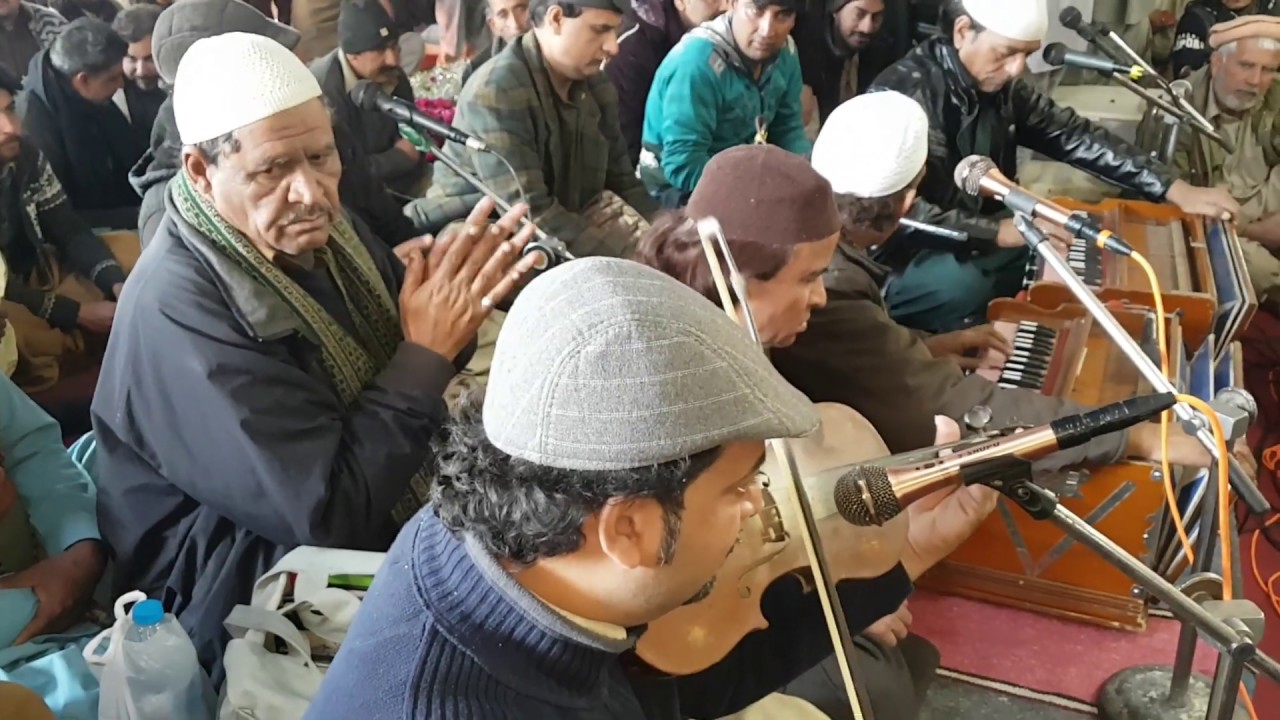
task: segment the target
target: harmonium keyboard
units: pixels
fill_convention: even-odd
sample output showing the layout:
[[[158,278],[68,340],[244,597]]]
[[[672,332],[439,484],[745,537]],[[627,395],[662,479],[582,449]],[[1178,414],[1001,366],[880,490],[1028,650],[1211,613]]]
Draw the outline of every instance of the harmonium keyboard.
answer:
[[[1091,550],[1079,544],[1051,523],[1034,520],[1004,497],[997,509],[961,547],[921,578],[921,584],[936,590],[1114,628],[1140,629],[1145,626],[1148,605],[1131,580]],[[978,373],[1005,387],[1014,387],[1097,406],[1153,392],[1134,366],[1080,305],[1065,305],[1050,311],[1023,300],[1003,299],[992,303],[987,314],[994,327],[1009,339],[1014,349],[1009,358],[992,350],[983,358]],[[1087,521],[1133,555],[1149,562],[1156,553],[1165,494],[1158,465],[1135,460],[1097,468],[1042,475],[1035,480],[1057,493],[1063,505]],[[1124,308],[1113,312],[1120,323],[1158,363],[1156,315],[1148,309]],[[1166,328],[1171,348],[1182,348],[1183,336],[1177,315],[1169,315]],[[1186,373],[1183,353],[1174,351],[1170,357],[1172,377],[1179,378]]]
[[[1185,215],[1174,206],[1111,199],[1092,206],[1067,199],[1056,199],[1066,210],[1087,212],[1149,260],[1157,276],[1167,312],[1180,314],[1182,331],[1190,347],[1200,347],[1211,334],[1216,338],[1215,346],[1223,352],[1239,336],[1257,308],[1257,298],[1250,283],[1235,226],[1220,220]],[[1101,250],[1079,240],[1068,250],[1068,264],[1104,302],[1116,302],[1146,308],[1154,307],[1152,289],[1144,271],[1131,259]],[[1038,255],[1032,255],[1024,285],[1025,297],[1034,304],[1050,310],[1076,301],[1070,290]]]

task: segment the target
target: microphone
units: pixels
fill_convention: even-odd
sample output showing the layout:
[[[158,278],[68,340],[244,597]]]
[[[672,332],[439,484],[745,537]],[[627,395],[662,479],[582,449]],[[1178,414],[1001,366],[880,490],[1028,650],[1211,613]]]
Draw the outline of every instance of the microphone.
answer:
[[[1138,65],[1123,65],[1104,58],[1069,50],[1064,44],[1055,42],[1046,47],[1043,55],[1045,62],[1058,68],[1064,65],[1093,70],[1109,75],[1116,74],[1128,77],[1133,80],[1140,80],[1145,76],[1146,72],[1144,68]]]
[[[1079,446],[1094,438],[1128,428],[1172,408],[1177,403],[1174,393],[1163,393],[1144,396],[1116,403],[1085,413],[1058,419],[1046,425],[964,449],[953,454],[911,465],[894,467],[891,457],[882,464],[855,465],[836,481],[834,495],[837,511],[847,521],[858,526],[880,525],[898,515],[913,502],[942,489],[972,483],[980,468],[992,461],[1013,459],[1030,461],[1063,449]]]
[[[1132,247],[1109,231],[1102,228],[1086,213],[1069,211],[1057,204],[1039,197],[1023,189],[1003,175],[990,158],[973,154],[957,165],[954,175],[954,181],[961,190],[970,195],[991,197],[1000,201],[1015,212],[1032,217],[1043,219],[1063,227],[1075,237],[1107,250],[1126,256],[1132,255]]]
[[[1103,42],[1103,37],[1108,35],[1109,31],[1099,24],[1086,22],[1079,9],[1072,5],[1063,9],[1059,15],[1059,22],[1066,28],[1073,31],[1081,38],[1117,63],[1124,65],[1131,59],[1126,58]]]
[[[910,230],[936,236],[959,243],[966,243],[970,240],[968,233],[923,222],[904,217],[899,220],[901,226]]]
[[[391,96],[380,87],[368,80],[360,80],[350,92],[350,96],[355,105],[363,110],[381,112],[391,116],[398,121],[422,129],[428,133],[465,146],[476,151],[488,151],[487,143],[477,138],[429,116],[419,110],[410,102]]]

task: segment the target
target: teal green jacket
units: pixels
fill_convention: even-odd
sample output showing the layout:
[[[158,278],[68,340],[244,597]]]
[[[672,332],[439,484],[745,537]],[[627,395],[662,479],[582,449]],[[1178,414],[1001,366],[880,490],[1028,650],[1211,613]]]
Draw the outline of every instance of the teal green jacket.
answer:
[[[746,59],[737,49],[730,26],[730,17],[726,14],[689,31],[661,63],[647,99],[643,129],[640,173],[651,193],[671,187],[691,193],[711,157],[722,150],[756,141],[758,119],[762,121],[769,143],[798,154],[808,155],[812,146],[805,133],[801,104],[802,78],[797,50],[791,38],[778,56],[764,67],[757,82]]]

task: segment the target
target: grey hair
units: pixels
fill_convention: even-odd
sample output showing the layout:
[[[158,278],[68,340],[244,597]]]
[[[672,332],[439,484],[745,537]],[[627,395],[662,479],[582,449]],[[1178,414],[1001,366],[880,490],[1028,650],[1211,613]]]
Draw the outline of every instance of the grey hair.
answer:
[[[209,164],[216,166],[225,154],[236,154],[243,146],[233,130],[218,137],[208,140],[195,143],[190,145],[201,151]],[[334,112],[332,104],[328,97],[323,95],[318,98],[323,102],[326,113],[332,122]]]
[[[1252,38],[1244,38],[1244,40],[1252,40],[1256,41],[1258,48],[1264,51],[1280,51],[1280,41],[1269,37],[1256,37]],[[1242,40],[1236,40],[1220,46],[1217,51],[1224,56],[1228,56],[1234,54],[1237,49],[1238,44]]]
[[[228,154],[233,154],[241,151],[241,144],[234,131],[215,138],[193,144],[204,156],[209,165],[217,166],[224,152]]]
[[[81,73],[97,75],[121,66],[129,45],[104,21],[91,17],[81,17],[65,26],[50,48],[50,59],[55,69],[68,77],[73,77]]]

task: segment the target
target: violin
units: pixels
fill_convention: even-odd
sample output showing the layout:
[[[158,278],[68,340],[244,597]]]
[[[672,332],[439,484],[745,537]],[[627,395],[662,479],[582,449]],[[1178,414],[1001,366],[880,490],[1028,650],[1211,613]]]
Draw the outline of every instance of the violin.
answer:
[[[777,579],[797,573],[811,586],[809,557],[799,535],[805,525],[784,471],[784,461],[771,444],[760,472],[763,497],[762,511],[745,523],[738,542],[726,560],[709,595],[697,603],[680,607],[647,626],[636,647],[637,656],[655,669],[673,675],[689,675],[703,670],[724,658],[748,633],[768,627],[759,605],[766,589]],[[790,444],[828,555],[830,573],[835,581],[879,577],[893,568],[900,561],[907,539],[908,517],[905,512],[880,526],[857,527],[840,517],[834,502],[834,483],[851,465],[890,455],[878,432],[861,414],[843,405],[822,402],[816,406],[822,423],[817,431]]]

